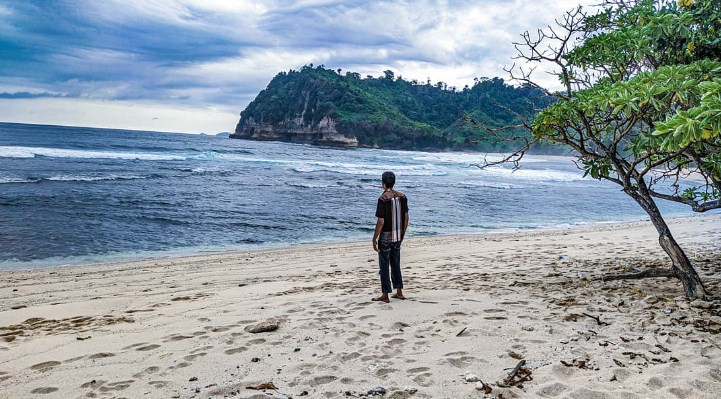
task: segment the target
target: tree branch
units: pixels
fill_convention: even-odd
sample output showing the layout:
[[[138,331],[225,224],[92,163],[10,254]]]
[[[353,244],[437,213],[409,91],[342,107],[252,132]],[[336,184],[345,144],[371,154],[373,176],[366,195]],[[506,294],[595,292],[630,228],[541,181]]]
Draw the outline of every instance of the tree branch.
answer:
[[[603,276],[600,278],[602,281],[623,280],[632,279],[655,278],[672,278],[677,276],[670,270],[658,270],[648,269],[640,272],[624,274],[612,274]]]

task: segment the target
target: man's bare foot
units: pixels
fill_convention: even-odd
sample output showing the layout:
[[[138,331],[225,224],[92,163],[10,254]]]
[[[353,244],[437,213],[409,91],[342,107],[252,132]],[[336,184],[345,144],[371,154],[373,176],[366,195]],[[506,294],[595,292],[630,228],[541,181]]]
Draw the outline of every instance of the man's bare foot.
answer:
[[[393,298],[403,300],[407,299],[402,295],[404,294],[394,294],[390,297]]]
[[[377,301],[387,303],[391,302],[390,301],[387,295],[383,295],[379,297],[376,297],[372,298],[372,301]]]

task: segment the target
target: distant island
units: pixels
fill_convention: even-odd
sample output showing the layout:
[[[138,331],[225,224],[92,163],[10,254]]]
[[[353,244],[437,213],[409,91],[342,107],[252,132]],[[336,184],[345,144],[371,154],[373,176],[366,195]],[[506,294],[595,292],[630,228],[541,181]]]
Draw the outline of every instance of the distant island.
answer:
[[[472,87],[449,87],[444,83],[409,81],[394,76],[393,71],[385,71],[383,76],[362,78],[358,73],[333,70],[309,64],[296,71],[282,72],[276,75],[267,86],[241,113],[240,120],[230,138],[293,142],[333,146],[418,150],[460,150],[499,151],[508,150],[511,144],[497,138],[490,139],[486,130],[465,121],[464,116],[469,117],[479,125],[493,128],[512,125],[518,122],[518,115],[528,118],[538,109],[553,101],[536,88],[511,86],[499,78],[476,78]],[[528,133],[522,131],[505,131],[505,135]]]

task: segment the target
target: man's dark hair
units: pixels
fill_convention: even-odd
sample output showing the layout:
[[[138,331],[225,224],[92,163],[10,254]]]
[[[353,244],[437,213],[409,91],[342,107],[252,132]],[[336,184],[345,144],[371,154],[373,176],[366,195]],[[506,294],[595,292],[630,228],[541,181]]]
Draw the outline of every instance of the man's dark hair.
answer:
[[[395,175],[392,171],[387,171],[382,174],[382,183],[384,183],[387,188],[393,188],[393,187],[395,183]]]

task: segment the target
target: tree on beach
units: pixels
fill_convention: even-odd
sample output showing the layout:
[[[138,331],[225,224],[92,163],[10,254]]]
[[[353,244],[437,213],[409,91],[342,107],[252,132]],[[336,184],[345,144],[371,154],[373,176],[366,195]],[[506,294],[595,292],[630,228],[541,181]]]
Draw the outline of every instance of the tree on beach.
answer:
[[[577,157],[577,165],[590,177],[615,183],[644,209],[658,232],[660,245],[672,260],[670,270],[646,270],[638,273],[608,276],[604,279],[659,277],[676,277],[681,281],[687,298],[708,298],[708,293],[688,257],[674,238],[656,203],[656,198],[688,205],[695,213],[721,208],[721,1],[606,0],[595,13],[588,13],[581,6],[567,13],[552,26],[531,33],[526,31],[515,45],[519,59],[532,67],[515,64],[507,70],[515,80],[526,86],[542,89],[556,98],[555,102],[521,124],[533,134],[519,150],[499,162],[518,162],[533,144],[547,142],[569,147]],[[545,88],[533,77],[534,67],[549,64],[564,89],[553,92]]]

